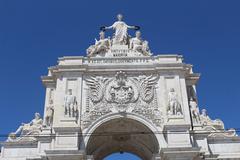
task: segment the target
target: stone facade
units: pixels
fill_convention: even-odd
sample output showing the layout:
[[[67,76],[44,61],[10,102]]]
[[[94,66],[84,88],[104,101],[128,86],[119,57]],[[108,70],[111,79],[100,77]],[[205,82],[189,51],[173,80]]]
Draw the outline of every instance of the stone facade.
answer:
[[[240,139],[236,134],[234,129],[225,130],[222,120],[211,120],[204,108],[201,113],[197,102],[196,85],[201,75],[192,72],[192,65],[184,63],[181,55],[162,55],[152,56],[147,41],[142,40],[140,32],[136,30],[136,37],[132,38],[127,32],[128,28],[138,30],[138,26],[129,26],[122,20],[122,16],[118,14],[118,21],[108,27],[101,27],[100,39],[87,49],[87,57],[78,56],[64,57],[59,58],[58,65],[49,68],[48,76],[42,76],[42,81],[46,88],[46,94],[43,121],[37,113],[30,123],[21,125],[16,132],[10,133],[8,139],[2,145],[0,160],[100,160],[113,152],[131,152],[146,160],[159,160],[192,159],[196,160],[203,159],[240,159]],[[112,38],[104,38],[104,32],[108,29],[114,29],[115,33]]]

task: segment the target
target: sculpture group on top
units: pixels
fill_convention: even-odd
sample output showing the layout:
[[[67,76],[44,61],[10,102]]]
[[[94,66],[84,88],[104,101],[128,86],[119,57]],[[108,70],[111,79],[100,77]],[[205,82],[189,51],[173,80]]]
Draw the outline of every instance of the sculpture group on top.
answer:
[[[139,31],[140,27],[136,26],[130,26],[126,24],[123,20],[123,16],[120,14],[118,14],[117,17],[118,20],[112,25],[107,27],[104,26],[100,28],[101,30],[99,34],[100,36],[99,40],[95,39],[95,44],[90,46],[87,50],[87,53],[88,57],[105,56],[106,53],[114,46],[127,46],[128,50],[135,52],[140,54],[135,54],[135,56],[150,56],[151,54],[147,41],[142,39],[141,36],[141,32]],[[108,37],[109,38],[105,38],[105,31],[113,28],[114,32],[112,38]],[[128,29],[132,29],[136,30],[135,37],[132,38],[128,33]]]

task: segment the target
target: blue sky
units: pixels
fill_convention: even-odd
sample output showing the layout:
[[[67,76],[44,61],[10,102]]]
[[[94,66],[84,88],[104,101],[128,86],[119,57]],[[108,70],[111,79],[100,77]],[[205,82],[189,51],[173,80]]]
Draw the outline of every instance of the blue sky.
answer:
[[[44,97],[45,91],[40,80],[40,75],[47,75],[47,67],[55,65],[58,57],[65,56],[72,56],[85,55],[85,51],[88,46],[94,42],[94,38],[98,37],[99,27],[103,25],[111,25],[115,20],[116,13],[121,13],[125,16],[125,20],[128,24],[141,26],[143,38],[149,41],[150,48],[154,54],[162,54],[175,53],[183,55],[186,63],[190,63],[194,65],[194,71],[201,73],[201,78],[197,87],[198,91],[199,103],[200,108],[206,108],[209,114],[213,119],[217,118],[221,118],[225,123],[226,128],[240,128],[240,70],[240,22],[239,20],[240,12],[239,8],[240,4],[240,0],[232,0],[228,1],[220,0],[203,0],[199,1],[187,0],[170,0],[166,1],[158,0],[130,0],[94,0],[83,1],[75,0],[68,1],[58,0],[42,0],[38,1],[30,0],[0,0],[0,51],[1,59],[0,63],[1,71],[1,76],[0,80],[1,88],[0,134],[6,134],[14,130],[23,122],[29,122],[33,117],[35,111],[43,113]]]
[[[121,154],[119,153],[114,153],[110,155],[103,159],[106,160],[142,160],[140,158],[135,155],[130,153],[125,153],[125,152]]]

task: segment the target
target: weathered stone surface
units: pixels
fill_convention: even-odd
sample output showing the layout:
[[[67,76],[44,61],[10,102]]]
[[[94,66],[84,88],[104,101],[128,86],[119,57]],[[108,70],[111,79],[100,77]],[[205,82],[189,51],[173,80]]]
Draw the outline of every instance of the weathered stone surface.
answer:
[[[148,47],[142,39],[139,31],[133,39],[127,32],[128,29],[137,29],[138,27],[128,25],[122,21],[122,17],[118,15],[118,21],[109,27],[103,27],[98,41],[87,50],[88,57],[76,56],[60,57],[57,65],[49,68],[48,75],[41,78],[46,88],[46,96],[43,121],[37,114],[33,121],[27,124],[21,125],[16,133],[11,133],[8,139],[3,145],[0,160],[81,160],[101,159],[114,152],[132,152],[147,160],[195,159],[240,159],[240,139],[233,128],[226,131],[221,120],[211,120],[205,109],[200,114],[197,102],[196,85],[200,75],[192,72],[192,66],[183,62],[182,56],[173,54],[152,56]],[[115,36],[105,39],[104,34],[105,29],[115,29]]]

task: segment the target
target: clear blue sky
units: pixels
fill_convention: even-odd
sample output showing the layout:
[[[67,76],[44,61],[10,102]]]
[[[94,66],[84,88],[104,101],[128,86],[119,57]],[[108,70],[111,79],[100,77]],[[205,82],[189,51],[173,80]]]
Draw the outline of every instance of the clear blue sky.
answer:
[[[0,60],[1,74],[0,82],[1,88],[0,96],[1,101],[0,120],[0,134],[6,134],[16,129],[21,123],[30,121],[36,111],[42,113],[43,111],[45,90],[40,81],[40,75],[47,75],[47,67],[55,65],[58,57],[72,55],[72,56],[85,55],[85,51],[88,46],[94,42],[94,38],[98,37],[99,27],[103,25],[111,25],[115,20],[116,13],[121,13],[125,16],[125,20],[128,24],[141,26],[143,37],[148,40],[151,50],[156,54],[176,53],[183,54],[186,63],[190,63],[194,65],[194,71],[202,74],[197,88],[200,108],[207,108],[209,115],[213,118],[220,118],[224,121],[227,128],[233,127],[240,128],[240,70],[240,15],[240,0],[203,0],[199,1],[187,0],[170,0],[166,1],[158,0],[130,0],[94,0],[81,1],[77,0],[66,1],[60,0],[0,0],[0,46],[1,62]]]

